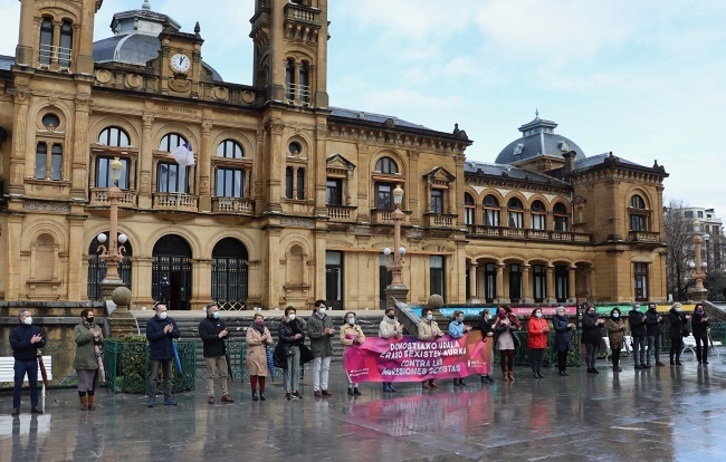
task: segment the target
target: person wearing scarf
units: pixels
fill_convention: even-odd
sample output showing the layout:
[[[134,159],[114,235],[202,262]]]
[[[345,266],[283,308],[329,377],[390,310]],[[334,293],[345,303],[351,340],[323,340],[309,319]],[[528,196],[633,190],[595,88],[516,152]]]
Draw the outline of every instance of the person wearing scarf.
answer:
[[[402,337],[403,326],[396,317],[394,308],[386,308],[384,316],[379,326],[379,337],[386,339],[396,338],[399,339]],[[396,392],[392,382],[383,382],[383,392]]]
[[[265,391],[266,378],[269,374],[269,370],[267,358],[267,347],[273,344],[272,336],[269,330],[265,325],[264,315],[256,312],[252,326],[247,329],[246,336],[247,351],[246,358],[246,368],[250,379],[250,383],[253,401],[266,400]],[[259,384],[259,396],[256,392]]]
[[[550,331],[547,321],[543,318],[543,314],[541,308],[535,308],[532,312],[527,328],[528,345],[530,356],[530,364],[534,378],[545,378],[541,371],[544,358],[544,354],[548,346],[548,335]]]
[[[611,358],[614,372],[620,372],[623,370],[619,367],[621,350],[624,345],[624,340],[625,324],[621,316],[621,311],[617,308],[613,308],[608,319],[605,324],[607,328],[611,352]]]
[[[504,305],[498,308],[496,319],[493,326],[495,334],[495,345],[500,353],[500,360],[502,372],[505,380],[512,382],[515,380],[513,370],[514,357],[515,351],[519,344],[519,340],[516,336],[514,332],[520,329],[521,325],[519,321],[512,311],[511,307]]]
[[[74,331],[74,340],[76,344],[76,355],[74,365],[76,369],[78,378],[78,391],[80,399],[80,409],[84,411],[88,410],[92,411],[96,409],[95,401],[95,390],[98,384],[99,379],[98,372],[99,367],[96,352],[96,346],[102,346],[104,341],[102,331],[100,327],[94,323],[94,309],[87,308],[81,311],[81,323],[75,326]]]
[[[598,319],[594,305],[587,305],[586,312],[582,319],[582,334],[581,343],[585,345],[586,351],[586,359],[587,373],[592,374],[599,374],[599,372],[595,367],[596,360],[599,347],[602,340],[602,327],[605,322],[603,319]]]
[[[565,307],[561,306],[557,308],[557,313],[553,320],[553,326],[555,333],[555,349],[557,353],[558,368],[560,376],[568,376],[567,372],[566,372],[568,352],[572,349],[571,344],[571,331],[576,328],[575,324],[570,322],[565,314],[566,312]]]

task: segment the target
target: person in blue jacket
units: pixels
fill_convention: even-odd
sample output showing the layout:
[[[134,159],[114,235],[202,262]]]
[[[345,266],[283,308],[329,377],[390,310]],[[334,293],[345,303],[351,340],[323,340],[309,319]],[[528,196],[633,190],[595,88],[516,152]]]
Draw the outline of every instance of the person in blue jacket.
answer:
[[[472,328],[469,326],[464,324],[464,314],[460,309],[454,312],[453,316],[448,328],[449,334],[452,338],[458,339],[466,335]],[[454,378],[454,386],[466,386],[463,378]]]
[[[38,406],[39,401],[37,384],[38,378],[38,349],[44,347],[46,341],[39,327],[32,325],[33,321],[29,311],[25,309],[18,312],[19,325],[12,329],[9,338],[10,345],[13,351],[14,361],[14,373],[13,403],[12,416],[19,416],[20,409],[22,384],[27,373],[30,390],[31,413],[42,414],[42,410]]]
[[[159,303],[155,308],[156,314],[146,322],[146,336],[149,343],[150,375],[148,385],[148,407],[154,407],[159,366],[162,365],[163,381],[164,405],[176,405],[177,403],[172,395],[173,365],[174,358],[173,339],[180,337],[180,331],[175,321],[167,315],[167,306]]]

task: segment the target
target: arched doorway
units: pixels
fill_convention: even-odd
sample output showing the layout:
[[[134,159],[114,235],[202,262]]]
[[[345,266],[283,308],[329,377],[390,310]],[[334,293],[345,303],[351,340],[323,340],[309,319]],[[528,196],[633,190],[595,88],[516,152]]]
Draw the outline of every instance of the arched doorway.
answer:
[[[234,310],[243,309],[248,296],[248,252],[243,243],[234,238],[224,238],[215,245],[212,255],[211,293],[212,299],[216,301],[221,309]]]
[[[98,250],[99,244],[97,237],[92,240],[88,252],[89,258],[87,291],[87,295],[90,300],[102,301],[101,282],[106,275],[107,263],[100,259]],[[125,250],[123,259],[118,265],[118,272],[126,287],[131,288],[132,272],[132,263],[130,258],[133,254],[130,240],[123,244]],[[108,231],[103,232],[108,236]]]
[[[189,309],[192,292],[192,253],[191,248],[185,239],[177,235],[167,235],[157,241],[153,249],[152,272],[152,297],[158,301],[165,301],[170,309]]]

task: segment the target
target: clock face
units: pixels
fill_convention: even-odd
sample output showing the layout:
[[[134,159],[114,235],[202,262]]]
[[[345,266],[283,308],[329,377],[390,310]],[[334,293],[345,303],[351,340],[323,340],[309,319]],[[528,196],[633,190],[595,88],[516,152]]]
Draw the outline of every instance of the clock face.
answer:
[[[170,61],[170,65],[173,70],[177,72],[184,73],[188,71],[191,66],[191,61],[189,57],[184,54],[179,53],[172,56]]]

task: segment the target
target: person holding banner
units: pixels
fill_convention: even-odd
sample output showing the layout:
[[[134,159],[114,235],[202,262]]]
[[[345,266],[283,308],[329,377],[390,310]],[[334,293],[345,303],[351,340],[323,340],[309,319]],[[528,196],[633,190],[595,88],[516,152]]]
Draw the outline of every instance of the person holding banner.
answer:
[[[566,316],[566,312],[565,307],[561,306],[557,308],[556,315],[553,319],[553,326],[555,333],[555,349],[557,352],[558,368],[560,376],[568,376],[566,370],[568,353],[571,348],[571,330],[576,328],[575,324],[570,322]]]
[[[396,338],[400,339],[402,337],[403,325],[398,320],[395,315],[395,308],[387,308],[379,327],[379,337],[385,339]],[[392,382],[383,382],[383,392],[396,392]]]
[[[519,345],[519,340],[514,332],[520,329],[521,325],[519,321],[512,311],[511,307],[504,305],[498,308],[497,317],[494,323],[493,328],[495,335],[495,344],[500,353],[500,359],[502,372],[505,380],[514,382],[514,378],[513,367],[515,350]]]
[[[158,371],[161,365],[163,376],[163,383],[164,405],[173,406],[178,405],[172,394],[174,350],[173,339],[180,337],[180,332],[175,320],[167,315],[167,306],[163,304],[157,304],[155,308],[156,314],[146,322],[146,336],[149,343],[150,374],[148,382],[148,396],[147,407],[151,408],[155,406]]]
[[[616,307],[611,310],[610,316],[606,322],[606,326],[608,330],[608,335],[611,352],[611,358],[614,372],[623,372],[619,365],[621,350],[624,345],[625,324],[621,316],[620,310]]]
[[[605,321],[597,317],[596,310],[593,305],[588,305],[586,313],[582,319],[582,334],[581,343],[585,345],[586,351],[586,359],[587,373],[592,374],[599,374],[599,372],[595,367],[598,350],[602,339],[602,327]]]
[[[548,323],[543,317],[541,308],[535,308],[531,314],[527,329],[528,346],[530,355],[530,363],[534,379],[546,377],[541,373],[541,369],[543,362],[545,352],[547,348],[547,337],[550,331]]]
[[[418,329],[418,339],[425,341],[429,341],[445,335],[438,326],[437,322],[433,320],[433,310],[427,307],[422,310],[423,318],[419,324]],[[423,382],[421,387],[424,389],[430,389],[439,388],[439,385],[435,383],[434,379],[430,379]]]
[[[478,328],[482,334],[482,342],[492,341],[493,337],[493,332],[491,318],[491,313],[487,308],[481,311],[481,316],[479,320]],[[492,379],[488,373],[481,376],[481,383],[493,383],[495,379]],[[490,357],[486,359],[490,365],[493,364],[493,359],[494,358]]]
[[[464,314],[462,310],[458,310],[453,313],[452,320],[449,325],[449,334],[452,338],[457,339],[463,337],[471,331],[471,327],[467,325],[464,325]],[[460,386],[465,387],[466,385],[464,379],[459,377],[460,378],[454,378],[454,386]]]
[[[95,390],[98,384],[99,378],[99,365],[96,354],[96,346],[101,346],[104,342],[101,328],[94,323],[94,313],[93,309],[87,308],[82,310],[81,315],[82,322],[74,327],[74,340],[76,344],[76,354],[74,364],[77,372],[78,380],[78,390],[80,401],[80,410],[84,411],[88,410],[92,411],[96,409],[94,401],[95,397]]]
[[[340,332],[340,339],[345,348],[363,344],[366,338],[360,326],[355,323],[355,312],[347,312],[345,315],[345,323]],[[358,383],[353,383],[350,377],[348,377],[348,395],[353,396],[359,396],[361,394],[358,388]]]

